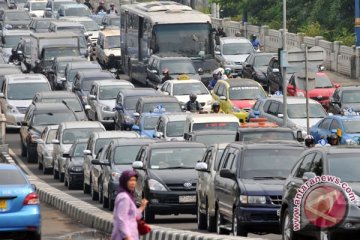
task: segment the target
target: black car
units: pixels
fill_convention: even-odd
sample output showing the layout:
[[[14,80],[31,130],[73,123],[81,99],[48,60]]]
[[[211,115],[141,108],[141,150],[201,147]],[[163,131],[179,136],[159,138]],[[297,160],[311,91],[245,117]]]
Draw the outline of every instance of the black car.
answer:
[[[33,31],[34,32],[38,33],[43,32],[49,32],[49,28],[50,24],[51,21],[55,21],[54,19],[46,18],[32,18],[32,19],[29,25],[29,29]]]
[[[322,187],[329,190],[323,194],[326,195],[330,193],[334,190],[341,194],[337,198],[337,203],[341,204],[340,198],[346,201],[342,206],[346,207],[345,215],[341,215],[324,214],[335,217],[335,226],[323,230],[328,233],[328,239],[356,239],[360,228],[360,203],[359,199],[360,193],[360,174],[359,176],[360,167],[359,156],[360,152],[360,148],[345,147],[316,147],[303,152],[284,184],[283,197],[280,214],[280,220],[282,228],[283,240],[309,239],[320,236],[320,229],[314,225],[310,223],[309,215],[303,214],[304,210],[305,201],[311,193],[321,193]],[[323,183],[310,186],[306,190],[302,191],[302,198],[298,200],[299,196],[294,196],[301,191],[297,191],[305,182],[312,183],[310,179],[321,177]],[[316,207],[306,204],[307,207],[312,207],[315,212],[323,212],[319,206],[324,206],[320,198],[316,198],[320,201]],[[329,197],[324,200],[327,201],[335,198]],[[298,210],[302,212],[299,217]],[[341,210],[338,207],[338,214]],[[293,231],[296,227],[298,231]],[[326,222],[325,218],[321,219]],[[344,235],[351,235],[346,237]]]
[[[138,183],[135,190],[136,200],[138,205],[143,197],[149,200],[149,204],[145,210],[144,215],[145,221],[152,222],[156,214],[160,215],[181,214],[196,214],[196,195],[197,173],[195,169],[196,163],[201,160],[206,149],[204,144],[192,142],[179,142],[174,141],[170,142],[158,142],[150,144],[141,148],[133,165],[138,175]]]
[[[77,95],[71,92],[65,91],[47,91],[43,92],[37,92],[34,96],[32,101],[32,105],[34,105],[39,102],[46,103],[62,103],[67,105],[75,114],[78,120],[83,121],[84,121],[88,120],[85,112],[87,107],[88,106],[83,107]]]
[[[335,114],[343,114],[344,110],[351,108],[353,112],[356,112],[358,116],[360,113],[360,86],[349,86],[347,87],[342,87],[338,88],[334,91],[333,95],[330,99],[329,106],[329,112]]]
[[[143,96],[151,96],[162,95],[157,91],[150,88],[133,88],[131,89],[121,89],[118,94],[115,104],[115,115],[114,120],[115,130],[131,130],[132,127],[135,121],[134,115],[135,111],[136,104],[139,98]]]
[[[200,131],[194,131],[189,133],[185,133],[184,135],[184,139],[188,141],[191,141],[200,142],[206,145],[206,146],[210,146],[214,144],[227,143],[234,142],[236,133],[235,131],[217,130],[204,130]]]
[[[69,109],[62,103],[39,103],[30,106],[25,114],[24,121],[21,122],[20,134],[21,142],[21,152],[22,156],[27,156],[27,162],[37,162],[38,158],[37,153],[37,144],[36,140],[40,137],[40,135],[47,125],[57,125],[63,122],[72,121],[77,121],[76,117],[73,112]]]
[[[98,183],[99,187],[99,199],[102,203],[104,208],[108,208],[113,211],[114,206],[114,202],[117,192],[119,185],[119,177],[123,171],[132,169],[132,165],[141,147],[154,142],[154,139],[143,139],[125,138],[120,139],[115,139],[103,148],[102,152],[97,155],[98,159],[92,160],[92,164],[97,165],[102,165],[102,169],[100,175],[100,179]]]
[[[281,206],[282,192],[283,184],[291,169],[304,149],[303,145],[297,144],[250,144],[232,143],[227,146],[224,151],[216,170],[214,182],[215,194],[215,205],[216,227],[218,235],[230,231],[236,236],[246,236],[250,232],[256,232],[279,233],[280,229],[279,220],[277,213]]]
[[[82,187],[83,183],[83,168],[84,156],[83,152],[86,148],[87,144],[87,140],[85,139],[80,139],[75,142],[71,147],[69,151],[69,153],[64,153],[62,157],[66,158],[65,165],[64,169],[65,169],[64,185],[68,187],[69,190],[73,189],[76,187]]]
[[[295,136],[293,130],[289,128],[283,127],[256,127],[242,128],[240,127],[237,132],[236,134],[235,141],[246,142],[271,141],[298,141],[302,140],[301,133],[301,132],[296,134],[300,136]]]
[[[253,53],[248,56],[243,64],[242,77],[244,78],[248,78],[253,79],[258,82],[262,85],[264,89],[268,90],[268,83],[266,74],[268,65],[270,61],[277,54],[273,53]]]
[[[81,101],[83,105],[83,106],[88,105],[88,100],[87,98],[91,88],[92,84],[94,81],[107,80],[114,80],[115,78],[113,74],[108,71],[104,70],[99,70],[95,69],[97,70],[89,70],[79,71],[75,76],[72,88],[72,92],[73,92],[78,96]]]

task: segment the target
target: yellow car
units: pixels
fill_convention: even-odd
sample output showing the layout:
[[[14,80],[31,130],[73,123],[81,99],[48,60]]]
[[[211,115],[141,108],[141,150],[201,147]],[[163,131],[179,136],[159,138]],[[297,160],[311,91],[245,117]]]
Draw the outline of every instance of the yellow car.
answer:
[[[252,107],[255,103],[258,98],[266,98],[266,93],[260,84],[255,81],[250,79],[240,78],[233,78],[235,79],[218,80],[212,92],[212,97],[220,103],[220,107],[223,112],[232,114],[239,118],[240,122],[245,122],[248,116],[248,112]]]

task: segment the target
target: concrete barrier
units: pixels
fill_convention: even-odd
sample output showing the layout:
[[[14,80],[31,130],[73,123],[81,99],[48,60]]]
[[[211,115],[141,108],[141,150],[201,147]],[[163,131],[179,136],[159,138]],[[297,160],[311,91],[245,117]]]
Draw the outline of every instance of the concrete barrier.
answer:
[[[48,204],[56,208],[85,225],[87,226],[110,234],[113,226],[112,223],[113,215],[109,212],[101,209],[57,189],[44,182],[35,175],[34,175],[29,171],[27,172],[30,182],[36,186],[36,190],[41,202]],[[236,240],[264,240],[259,238],[250,238],[211,234],[180,230],[160,227],[155,225],[151,225],[152,230],[151,233],[141,237],[141,240]],[[18,164],[7,152],[1,152],[0,157],[1,162],[12,164]],[[20,167],[22,167],[20,163]]]

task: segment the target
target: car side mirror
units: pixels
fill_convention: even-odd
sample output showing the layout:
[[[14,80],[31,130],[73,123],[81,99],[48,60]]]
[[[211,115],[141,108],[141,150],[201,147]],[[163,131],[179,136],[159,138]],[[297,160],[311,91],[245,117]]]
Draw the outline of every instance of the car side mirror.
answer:
[[[153,134],[153,138],[160,139],[163,137],[163,133],[161,132],[156,132]]]
[[[91,161],[91,164],[96,165],[100,165],[111,166],[111,163],[109,162],[102,162],[96,159],[95,159]]]
[[[272,71],[274,73],[280,73],[280,70],[277,68],[273,68]]]
[[[282,118],[285,116],[282,114],[278,114],[277,117]]]
[[[203,75],[204,74],[204,70],[201,68],[200,67],[197,71],[199,75]]]
[[[219,96],[220,100],[226,101],[228,99],[224,96],[220,96],[220,98]]]
[[[219,51],[214,51],[215,55],[221,55],[221,52]]]
[[[231,179],[235,180],[236,178],[235,172],[234,172],[229,169],[221,169],[220,172],[220,177],[225,178]]]
[[[297,141],[302,142],[304,141],[304,139],[302,135],[302,131],[300,130],[298,131],[297,131],[296,135]]]
[[[87,149],[83,151],[83,154],[86,155],[91,155],[91,151]]]
[[[143,169],[144,165],[143,166],[143,162],[139,161],[136,161],[132,163],[133,170],[134,169]]]
[[[18,50],[17,53],[18,55],[22,55],[24,53],[20,50]]]
[[[37,142],[35,143],[42,144],[44,143],[43,139],[40,138],[35,140]]]
[[[24,11],[29,11],[29,8],[23,8]]]
[[[100,30],[104,30],[105,28],[106,27],[102,25],[101,27],[100,25]]]
[[[60,141],[58,139],[54,139],[50,142],[53,144],[60,144]]]
[[[246,64],[245,67],[247,68],[251,68],[253,66],[250,64]]]
[[[52,9],[50,8],[45,8],[45,11],[52,11]]]
[[[90,94],[88,96],[89,101],[90,100],[96,100],[96,95]]]
[[[196,162],[195,169],[196,170],[200,172],[209,172],[207,163],[203,162],[198,162],[197,164]]]
[[[333,85],[335,86],[333,87],[337,88],[341,87],[341,85],[337,83]]]
[[[63,153],[62,157],[63,155],[63,158],[70,158],[70,154],[68,153]]]
[[[170,94],[171,93],[165,91],[161,93],[165,94],[163,95],[169,96]]]
[[[306,172],[304,173],[302,178],[304,182],[308,181],[308,180],[316,177],[316,174],[313,172]]]
[[[184,133],[184,139],[187,140],[189,139],[189,134],[188,133]]]

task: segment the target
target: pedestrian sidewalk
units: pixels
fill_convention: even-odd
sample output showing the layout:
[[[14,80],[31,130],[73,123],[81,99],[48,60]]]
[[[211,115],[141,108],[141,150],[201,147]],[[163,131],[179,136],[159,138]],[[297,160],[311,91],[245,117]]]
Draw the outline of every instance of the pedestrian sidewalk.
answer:
[[[343,86],[360,85],[360,79],[352,79],[348,77],[343,75],[336,72],[328,71],[326,71],[326,73],[329,77],[330,79],[333,83],[337,83]]]

